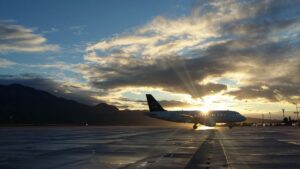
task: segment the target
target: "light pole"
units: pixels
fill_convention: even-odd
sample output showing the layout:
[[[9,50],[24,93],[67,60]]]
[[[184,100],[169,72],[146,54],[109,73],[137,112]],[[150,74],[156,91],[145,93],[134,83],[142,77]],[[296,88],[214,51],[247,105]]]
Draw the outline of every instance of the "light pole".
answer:
[[[285,117],[285,109],[282,109],[283,115],[283,120]]]

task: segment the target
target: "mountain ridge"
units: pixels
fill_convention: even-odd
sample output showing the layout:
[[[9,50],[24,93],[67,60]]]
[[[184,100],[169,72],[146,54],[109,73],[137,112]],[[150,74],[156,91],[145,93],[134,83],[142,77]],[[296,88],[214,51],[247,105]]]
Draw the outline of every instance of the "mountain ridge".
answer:
[[[21,124],[44,125],[50,124],[67,125],[85,125],[86,123],[94,125],[173,125],[177,123],[161,121],[163,120],[154,119],[144,115],[147,111],[120,110],[115,106],[104,103],[100,103],[94,106],[85,104],[72,100],[56,96],[47,92],[19,84],[12,84],[10,85],[0,85],[0,124]]]

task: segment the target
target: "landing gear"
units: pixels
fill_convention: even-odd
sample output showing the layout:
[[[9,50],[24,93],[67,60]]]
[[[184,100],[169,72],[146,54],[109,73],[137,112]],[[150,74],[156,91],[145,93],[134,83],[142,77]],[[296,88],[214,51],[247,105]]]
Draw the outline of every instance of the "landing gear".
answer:
[[[228,125],[229,129],[231,129],[235,126],[233,125],[235,124],[231,123],[229,124]]]
[[[193,126],[193,128],[195,131],[198,127],[199,126],[195,123]]]

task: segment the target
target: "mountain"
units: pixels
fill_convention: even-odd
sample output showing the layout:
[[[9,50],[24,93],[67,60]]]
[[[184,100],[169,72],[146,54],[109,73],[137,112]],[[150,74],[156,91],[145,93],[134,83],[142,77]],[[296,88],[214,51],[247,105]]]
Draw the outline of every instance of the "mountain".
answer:
[[[94,125],[173,125],[177,123],[166,122],[148,117],[144,115],[146,111],[133,111],[127,110],[119,111],[116,107],[105,103],[101,103],[95,106],[86,105],[75,101],[55,96],[47,92],[39,90],[29,87],[17,84],[10,85],[0,85],[0,124],[22,124],[43,125],[52,124],[75,125],[82,125],[86,123]]]

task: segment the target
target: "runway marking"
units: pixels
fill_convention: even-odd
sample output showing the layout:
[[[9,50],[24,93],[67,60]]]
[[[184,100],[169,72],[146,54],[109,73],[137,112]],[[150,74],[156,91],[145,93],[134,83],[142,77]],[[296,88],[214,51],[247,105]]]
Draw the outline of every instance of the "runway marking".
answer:
[[[224,154],[225,155],[228,166],[228,168],[236,168],[232,166],[236,164],[236,160],[234,155],[231,159],[230,156],[227,152],[225,147],[223,143],[223,141],[227,141],[227,145],[230,146],[232,146],[232,143],[237,141],[239,142],[241,140],[250,140],[245,138],[243,139],[240,138],[236,139],[234,138],[230,139],[224,134],[225,133],[221,131],[221,133],[219,130],[218,135],[218,139],[220,142],[222,146]],[[244,165],[243,168],[248,168],[246,169],[250,168],[246,162],[244,161],[240,161],[238,162]],[[230,153],[237,154],[237,156],[240,156],[240,152],[236,151],[232,149],[228,151],[232,152]]]
[[[288,143],[296,145],[300,145],[300,143],[296,142],[288,142]]]
[[[294,140],[280,139],[278,139],[278,141],[288,143],[288,144],[299,145],[300,147],[300,142],[298,142]]]
[[[220,139],[216,139],[216,130],[213,130],[207,138],[203,143],[198,149],[193,156],[185,168],[186,169],[199,169],[203,168],[207,169],[214,168],[230,168],[228,164],[228,160],[225,151],[224,153],[224,148],[219,140]]]
[[[220,138],[218,137],[219,142],[222,148],[226,161],[227,167],[230,169],[231,169],[228,158],[228,156],[225,149],[223,144]]]

